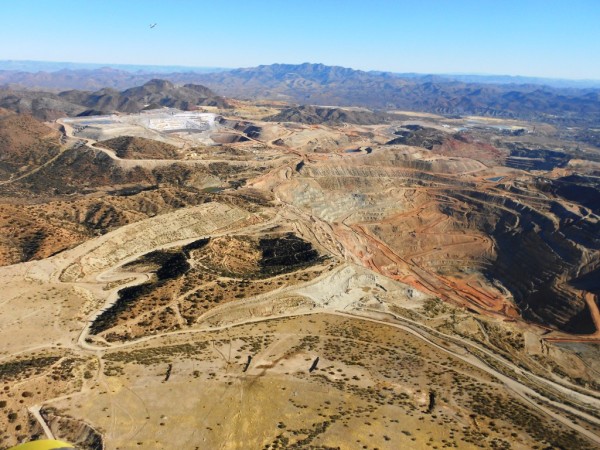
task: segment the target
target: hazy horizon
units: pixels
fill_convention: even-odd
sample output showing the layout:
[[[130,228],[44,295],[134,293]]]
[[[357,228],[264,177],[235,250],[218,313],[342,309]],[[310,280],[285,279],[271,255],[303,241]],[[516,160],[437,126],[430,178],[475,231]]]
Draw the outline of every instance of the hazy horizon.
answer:
[[[25,60],[7,59],[0,61],[0,70],[10,70],[28,72],[50,72],[68,69],[76,70],[109,68],[132,72],[137,71],[149,73],[162,73],[191,71],[192,72],[205,73],[227,71],[255,67],[259,66],[233,66],[229,67],[197,66],[149,64],[128,64],[104,62],[85,62],[41,60]],[[266,66],[279,64],[283,65],[320,64],[333,67],[339,67],[368,72],[375,72],[392,73],[398,75],[433,76],[450,77],[471,77],[506,78],[557,81],[571,81],[575,83],[600,83],[600,78],[569,78],[514,74],[500,73],[448,72],[416,72],[412,71],[400,72],[385,71],[377,68],[367,69],[358,69],[351,67],[315,62],[306,61],[301,63],[275,62],[260,65]],[[44,65],[55,67],[50,68]]]
[[[151,0],[119,2],[113,0],[84,4],[70,0],[58,0],[43,3],[27,0],[5,6],[0,19],[0,38],[6,43],[0,51],[0,60],[68,61],[84,63],[236,68],[283,62],[294,64],[310,61],[358,69],[404,73],[498,75],[578,80],[600,80],[600,61],[594,57],[600,37],[600,29],[596,26],[600,13],[600,3],[588,0],[546,2],[539,0],[492,2],[461,0],[440,6],[440,2],[425,0],[417,4],[405,1],[377,1],[367,5],[358,0],[321,2],[311,0],[298,4],[257,1],[250,4],[235,0],[226,4],[182,1],[175,4]]]

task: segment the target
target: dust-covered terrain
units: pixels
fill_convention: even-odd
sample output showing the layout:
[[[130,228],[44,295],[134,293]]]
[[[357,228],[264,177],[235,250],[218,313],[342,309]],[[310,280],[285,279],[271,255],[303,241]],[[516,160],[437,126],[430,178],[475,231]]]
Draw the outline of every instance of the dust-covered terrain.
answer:
[[[595,449],[600,445],[600,385],[598,381],[600,229],[600,148],[576,140],[557,124],[475,116],[453,117],[397,110],[381,111],[341,107],[298,107],[281,102],[228,100],[205,102],[209,91],[157,82],[129,92],[145,105],[157,99],[172,98],[142,111],[120,107],[117,94],[107,113],[80,116],[70,113],[46,122],[7,110],[0,114],[0,285],[0,393],[0,449],[43,436],[65,439],[83,449],[176,448],[402,448]],[[72,93],[60,97],[84,105],[90,94]],[[196,90],[188,108],[177,102],[190,90]]]

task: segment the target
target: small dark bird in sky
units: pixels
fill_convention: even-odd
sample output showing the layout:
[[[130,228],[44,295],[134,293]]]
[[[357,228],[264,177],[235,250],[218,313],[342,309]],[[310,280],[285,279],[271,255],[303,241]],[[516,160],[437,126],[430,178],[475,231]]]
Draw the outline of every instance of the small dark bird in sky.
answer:
[[[150,28],[155,28],[157,24],[158,23],[152,23],[154,24],[150,24]]]

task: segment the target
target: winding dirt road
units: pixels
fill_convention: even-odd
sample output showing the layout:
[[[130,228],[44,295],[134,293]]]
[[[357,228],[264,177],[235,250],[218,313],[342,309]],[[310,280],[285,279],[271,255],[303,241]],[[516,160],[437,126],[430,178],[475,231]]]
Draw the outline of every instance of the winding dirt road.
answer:
[[[316,314],[331,314],[355,320],[362,320],[400,329],[420,339],[429,345],[488,373],[497,379],[516,395],[528,404],[557,421],[583,435],[600,445],[600,436],[589,430],[564,414],[557,413],[556,408],[600,427],[600,419],[571,405],[577,403],[600,411],[600,398],[593,396],[531,373],[485,348],[464,338],[447,335],[414,321],[389,312],[366,308],[355,309],[351,312],[343,311],[333,308],[322,307],[308,309],[297,312],[271,316],[250,318],[234,323],[197,329],[178,330],[145,337],[126,342],[104,346],[95,345],[86,341],[89,334],[91,321],[83,329],[77,341],[77,345],[83,352],[91,352],[100,357],[104,351],[134,347],[140,344],[170,336],[212,332],[226,330],[233,327],[280,318],[288,318]],[[569,400],[569,404],[548,397],[531,386],[535,385]],[[98,282],[114,279],[109,274],[114,273],[112,268],[98,275]],[[329,272],[305,284],[308,286],[318,284],[333,273]],[[282,295],[282,290],[261,295],[260,300],[266,300]],[[222,314],[232,307],[240,307],[240,302],[223,304],[219,309]],[[504,371],[500,371],[484,360],[481,355],[494,361],[494,365],[503,367]],[[146,278],[141,275],[127,285],[143,282]],[[117,298],[113,294],[103,308],[109,307]],[[338,273],[349,265],[343,264],[334,269],[334,273]],[[299,290],[299,285],[289,287],[286,291]],[[515,378],[530,380],[527,384]],[[503,372],[515,374],[512,378]],[[452,345],[440,345],[442,341]],[[245,303],[252,303],[247,298]],[[94,314],[100,314],[101,309]]]

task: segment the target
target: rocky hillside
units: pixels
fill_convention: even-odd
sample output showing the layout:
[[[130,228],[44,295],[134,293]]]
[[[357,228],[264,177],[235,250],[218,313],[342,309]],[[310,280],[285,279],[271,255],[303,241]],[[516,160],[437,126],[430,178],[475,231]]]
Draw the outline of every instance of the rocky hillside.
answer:
[[[181,159],[180,153],[176,147],[172,145],[158,141],[139,137],[123,136],[99,142],[98,146],[114,150],[117,156],[124,159]]]
[[[179,150],[172,145],[144,138],[124,136],[102,142],[101,147],[112,149],[123,161],[113,158],[104,149],[79,145],[70,141],[64,143],[60,132],[48,126],[31,116],[0,109],[0,266],[47,257],[111,229],[174,209],[210,201],[212,196],[205,191],[206,185],[240,185],[255,169],[229,162],[192,165],[183,162],[159,161],[180,158]],[[128,160],[139,160],[140,164],[135,164]]]
[[[60,149],[59,132],[50,128],[28,115],[18,115],[5,111],[0,114],[0,181],[8,179],[35,168],[57,155]]]
[[[66,91],[59,94],[60,98],[76,104],[82,105],[94,111],[117,111],[131,113],[138,112],[147,108],[170,107],[186,110],[193,110],[199,105],[207,106],[228,107],[226,101],[204,86],[189,84],[182,86],[176,86],[167,80],[153,79],[141,86],[131,88],[120,92],[113,89],[107,88],[91,93],[86,91]]]
[[[366,110],[358,109],[350,109],[327,107],[323,107],[306,105],[302,106],[287,108],[275,115],[267,118],[264,120],[278,122],[296,122],[308,124],[327,124],[334,125],[344,123],[349,123],[363,125],[367,125],[378,124],[386,122],[390,116],[384,113],[378,113]]]
[[[183,110],[193,110],[200,106],[215,106],[221,108],[229,107],[228,103],[209,89],[201,85],[189,84],[182,86],[177,86],[166,80],[153,79],[143,85],[121,91],[110,88],[104,88],[94,92],[75,90],[65,91],[57,94],[49,92],[41,92],[26,90],[0,90],[0,107],[23,114],[30,114],[42,120],[52,120],[59,117],[70,116],[107,114],[115,112],[135,113],[150,108],[171,107]]]

